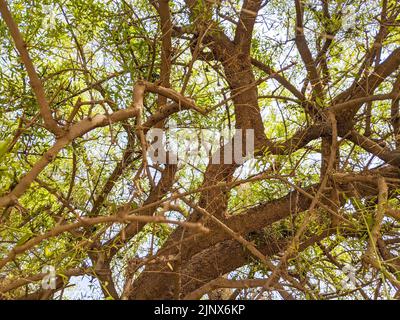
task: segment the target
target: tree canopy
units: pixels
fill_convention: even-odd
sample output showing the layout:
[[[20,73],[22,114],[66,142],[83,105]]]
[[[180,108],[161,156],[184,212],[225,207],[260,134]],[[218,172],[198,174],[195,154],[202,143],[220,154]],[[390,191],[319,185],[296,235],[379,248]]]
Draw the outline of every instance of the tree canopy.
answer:
[[[0,299],[8,299],[318,299],[400,299],[400,110],[400,3],[395,0],[121,0],[0,0]],[[148,154],[152,141],[145,136],[154,127],[165,132],[191,130],[186,146],[194,145],[200,129],[216,131],[253,130],[254,155],[244,163],[211,163],[209,154],[192,163],[181,150],[176,164],[168,151],[165,162],[150,161]],[[213,152],[222,154],[230,142],[229,138]]]

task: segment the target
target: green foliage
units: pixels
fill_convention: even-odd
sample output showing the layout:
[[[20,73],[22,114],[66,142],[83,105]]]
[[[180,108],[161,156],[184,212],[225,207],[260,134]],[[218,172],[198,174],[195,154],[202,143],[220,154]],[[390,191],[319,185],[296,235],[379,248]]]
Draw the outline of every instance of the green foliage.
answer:
[[[271,0],[259,11],[251,41],[251,57],[276,71],[267,78],[266,71],[253,66],[251,70],[257,83],[258,107],[262,118],[265,134],[281,152],[264,149],[263,154],[239,167],[233,175],[233,181],[245,180],[267,171],[275,177],[242,183],[225,192],[229,195],[225,214],[229,217],[245,214],[248,209],[286,197],[299,197],[293,185],[304,189],[321,181],[321,139],[312,140],[298,150],[288,152],[290,139],[316,121],[304,107],[310,100],[322,113],[333,105],[335,96],[374,72],[374,65],[360,73],[360,69],[380,26],[376,1],[344,0],[329,1],[328,16],[322,6],[323,1],[304,1],[304,32],[312,57],[316,59],[328,36],[334,36],[326,54],[329,73],[323,98],[313,96],[303,59],[295,49],[295,8],[292,1]],[[69,129],[80,120],[125,109],[131,105],[133,84],[140,79],[160,84],[162,35],[158,11],[148,1],[136,0],[13,1],[8,5],[24,39],[31,60],[43,85],[52,115],[59,124]],[[29,187],[12,205],[0,209],[0,260],[7,256],[12,248],[24,245],[58,227],[80,222],[82,218],[114,216],[123,205],[136,214],[149,214],[141,209],[159,181],[162,168],[151,163],[149,172],[144,169],[136,119],[129,119],[92,130],[69,142],[40,172]],[[200,0],[190,11],[182,1],[169,1],[171,11],[174,27],[172,40],[170,88],[193,100],[202,109],[209,110],[206,116],[187,109],[171,115],[165,125],[175,122],[177,127],[234,131],[236,122],[235,94],[223,68],[230,62],[210,59],[221,52],[209,49],[214,37],[221,31],[233,42],[243,1],[212,1]],[[94,275],[97,261],[91,258],[101,251],[106,257],[113,249],[117,252],[110,262],[115,282],[122,288],[131,259],[152,259],[161,246],[168,245],[177,225],[148,223],[133,239],[124,239],[123,229],[127,224],[119,221],[91,226],[81,225],[73,230],[50,236],[12,259],[1,271],[10,280],[40,273],[43,265],[53,265],[66,285],[70,278],[64,272],[77,267],[88,269],[87,274]],[[39,106],[25,68],[5,23],[0,20],[0,197],[15,193],[15,187],[35,166],[48,161],[44,154],[57,143],[57,139],[45,129]],[[362,266],[361,258],[375,225],[376,197],[358,198],[354,185],[349,184],[347,193],[340,195],[347,203],[337,212],[353,224],[342,228],[331,225],[332,216],[318,203],[315,211],[318,219],[312,221],[300,240],[304,243],[333,229],[332,234],[309,246],[289,259],[287,269],[308,290],[292,290],[297,298],[326,299],[343,293],[342,282],[346,278],[340,266],[351,264]],[[297,211],[297,199],[284,208],[296,214],[260,227],[257,233],[242,235],[259,249],[275,243],[283,250],[312,210]],[[176,191],[187,192],[195,204],[202,198],[197,189],[203,186],[208,158],[198,164],[179,163],[175,181],[161,198],[168,201],[174,197]],[[389,152],[395,150],[396,139],[392,127],[391,101],[375,101],[370,115],[370,139]],[[385,162],[341,136],[338,171],[359,172],[382,166]],[[158,204],[151,215],[183,220],[196,210],[176,199],[170,202],[182,210],[169,210]],[[399,18],[387,27],[387,36],[382,43],[381,62],[400,42]],[[270,275],[272,271],[251,256],[251,262],[235,271],[238,279],[245,273],[249,278]],[[142,117],[145,122],[159,110],[158,94],[146,93]],[[386,216],[381,227],[385,240],[394,239],[398,232],[398,221]],[[357,273],[369,295],[373,294],[375,272]],[[366,106],[355,115],[355,130],[365,133]],[[394,73],[376,89],[374,94],[388,93],[392,90]],[[9,293],[14,298],[39,289],[37,283]],[[200,46],[201,52],[195,57],[195,49],[199,28],[208,35]],[[399,192],[391,185],[390,207],[399,208]],[[277,81],[277,75],[285,78],[300,94],[296,95]],[[356,13],[351,26],[345,27],[346,11]],[[392,11],[399,6],[396,0],[389,0],[386,7]],[[274,264],[279,262],[282,251],[270,257]],[[103,282],[104,299],[113,299]],[[358,299],[361,293],[356,290],[347,296]],[[142,271],[141,266],[132,271],[136,278]],[[317,72],[322,75],[322,65],[318,61]],[[398,254],[396,242],[391,248]],[[267,217],[275,212],[262,212]],[[160,201],[157,195],[151,202]],[[95,291],[88,293],[96,298]],[[329,259],[326,250],[334,259]]]

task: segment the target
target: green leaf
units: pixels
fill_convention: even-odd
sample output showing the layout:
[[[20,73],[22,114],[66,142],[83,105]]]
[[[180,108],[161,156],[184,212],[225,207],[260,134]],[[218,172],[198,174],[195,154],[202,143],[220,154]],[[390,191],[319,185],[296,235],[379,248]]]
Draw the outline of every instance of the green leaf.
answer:
[[[13,139],[9,138],[8,139],[0,141],[0,162],[4,156],[7,152],[7,150],[12,140]]]
[[[50,247],[46,246],[44,250],[44,253],[46,257],[51,257],[53,254],[52,249],[51,251]]]
[[[26,233],[17,243],[16,245],[18,246],[22,245],[28,241],[32,236],[32,234],[30,233]]]

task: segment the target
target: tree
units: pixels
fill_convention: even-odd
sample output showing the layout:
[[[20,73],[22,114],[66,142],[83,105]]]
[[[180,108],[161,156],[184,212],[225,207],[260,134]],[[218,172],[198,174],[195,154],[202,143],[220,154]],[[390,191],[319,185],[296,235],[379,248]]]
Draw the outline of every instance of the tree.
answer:
[[[127,299],[227,299],[387,299],[400,297],[399,223],[400,151],[400,4],[394,0],[371,1],[351,0],[279,0],[210,1],[206,0],[40,1],[0,0],[1,23],[0,98],[0,178],[0,295],[5,299],[64,299],[73,278],[90,279],[102,292],[91,291],[90,281],[82,293],[87,298]],[[194,164],[186,159],[173,162],[171,150],[166,153],[166,163],[151,161],[147,154],[153,142],[145,137],[154,128],[170,134],[174,123],[180,131],[186,128],[221,131],[254,133],[254,157],[244,163],[223,161],[231,139],[214,151],[223,160],[214,164],[207,155]],[[48,265],[55,269],[53,286],[43,286],[43,280],[48,279]],[[242,140],[248,147],[251,139],[243,133]]]

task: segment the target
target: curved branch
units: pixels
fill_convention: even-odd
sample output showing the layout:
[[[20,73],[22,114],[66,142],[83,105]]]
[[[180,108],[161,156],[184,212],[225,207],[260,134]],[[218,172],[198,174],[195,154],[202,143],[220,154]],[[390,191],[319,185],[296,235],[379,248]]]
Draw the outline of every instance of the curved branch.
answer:
[[[58,126],[57,122],[53,119],[48,101],[47,100],[42,83],[40,79],[37,74],[34,66],[27,50],[27,46],[22,37],[17,25],[13,19],[11,14],[8,8],[5,0],[0,0],[0,11],[8,27],[17,49],[26,68],[30,81],[30,83],[40,107],[40,112],[45,124],[46,129],[53,133],[58,137],[64,135],[64,130]]]

